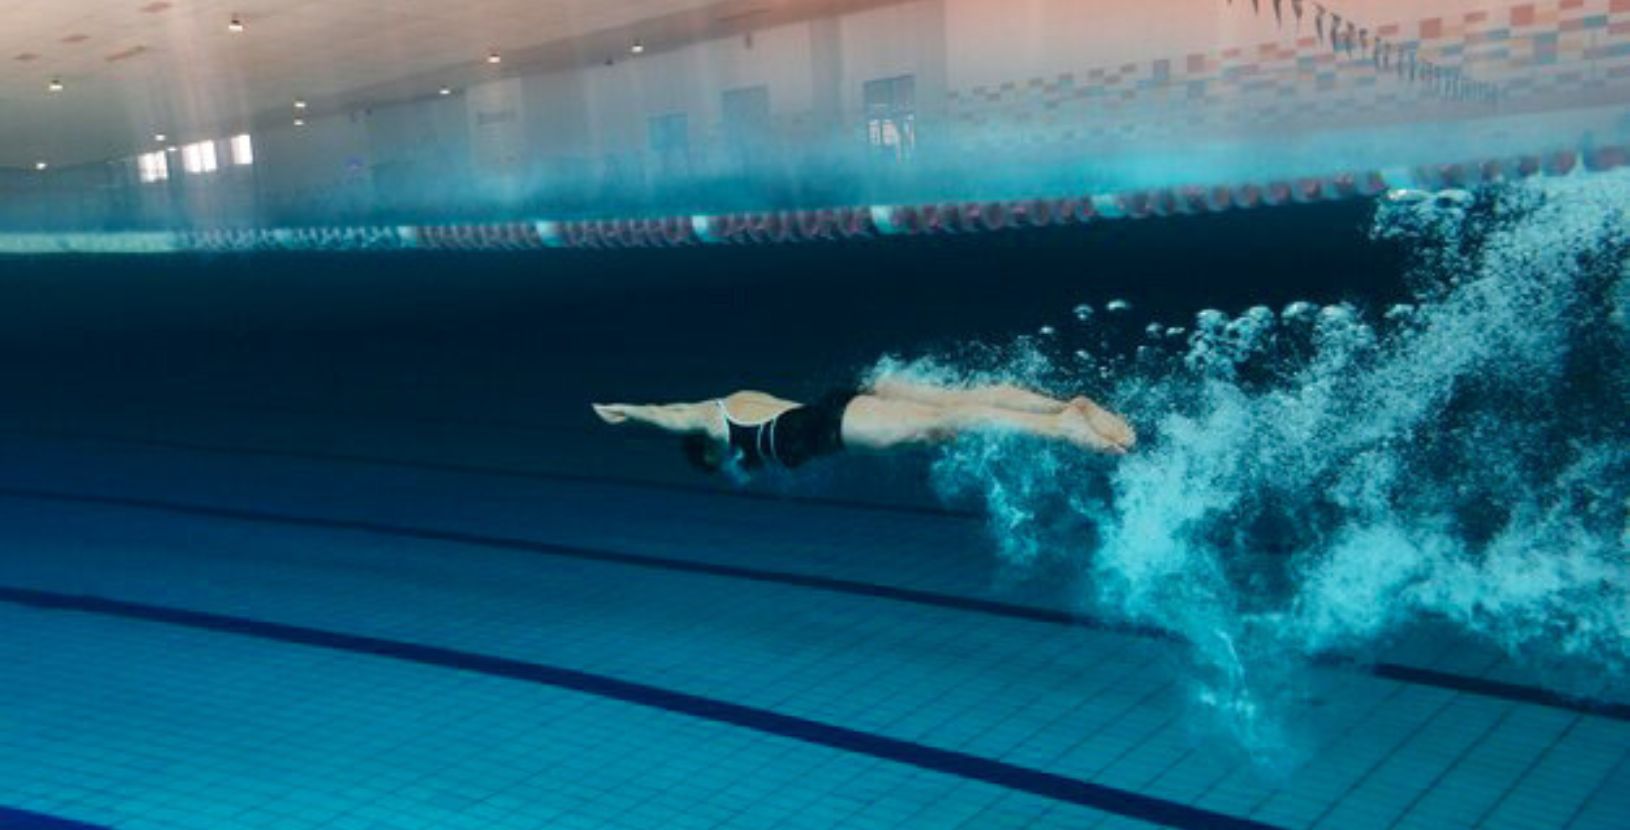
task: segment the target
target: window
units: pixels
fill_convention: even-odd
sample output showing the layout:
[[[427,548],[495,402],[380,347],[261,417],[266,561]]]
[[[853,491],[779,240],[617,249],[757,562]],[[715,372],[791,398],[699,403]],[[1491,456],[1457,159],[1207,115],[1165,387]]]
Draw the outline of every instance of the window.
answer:
[[[915,89],[914,76],[907,75],[867,82],[864,87],[864,96],[868,143],[878,155],[899,160],[909,159],[913,154],[915,147]]]
[[[204,141],[186,145],[181,148],[182,166],[187,174],[201,174],[215,171],[218,165],[215,145],[213,141]]]
[[[722,103],[723,126],[725,142],[737,164],[748,168],[767,153],[773,138],[769,92],[766,86],[761,85],[723,92]]]
[[[167,180],[169,176],[169,167],[166,152],[158,151],[140,155],[137,160],[139,179],[142,183],[153,183]]]
[[[254,163],[254,152],[252,140],[250,134],[241,134],[231,138],[229,143],[232,163],[236,166],[246,166]]]

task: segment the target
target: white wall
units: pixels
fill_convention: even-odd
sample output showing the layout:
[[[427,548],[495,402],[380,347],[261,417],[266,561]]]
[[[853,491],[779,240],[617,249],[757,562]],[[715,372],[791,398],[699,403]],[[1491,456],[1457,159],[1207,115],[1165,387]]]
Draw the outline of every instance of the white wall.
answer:
[[[676,50],[620,59],[612,66],[595,65],[570,74],[580,79],[593,144],[608,153],[644,151],[648,145],[648,118],[673,113],[684,113],[689,117],[692,151],[702,152],[710,141],[717,139],[722,116],[722,95],[729,90],[760,85],[768,86],[772,115],[785,116],[809,113],[815,102],[810,24],[798,22],[753,33],[751,48],[743,37],[729,37],[701,42]]]
[[[369,208],[373,202],[370,174],[371,150],[366,116],[359,112],[307,118],[306,127],[280,126],[261,131],[255,136],[257,153],[257,176],[262,208],[281,216],[307,212],[319,215],[354,215]]]
[[[465,97],[460,93],[443,97],[429,98],[365,111],[369,145],[370,178],[375,196],[383,204],[402,211],[416,211],[451,206],[466,198],[472,175],[471,129]]]
[[[468,89],[465,95],[470,140],[471,168],[480,176],[503,176],[518,173],[528,153],[526,114],[526,98],[523,78],[512,77],[481,84]]]
[[[841,45],[843,62],[841,90],[844,112],[857,123],[863,104],[863,87],[867,81],[903,75],[918,77],[917,92],[919,110],[933,110],[936,93],[943,97],[943,84],[935,84],[936,57],[945,53],[942,0],[915,0],[911,2],[875,8],[840,18]]]

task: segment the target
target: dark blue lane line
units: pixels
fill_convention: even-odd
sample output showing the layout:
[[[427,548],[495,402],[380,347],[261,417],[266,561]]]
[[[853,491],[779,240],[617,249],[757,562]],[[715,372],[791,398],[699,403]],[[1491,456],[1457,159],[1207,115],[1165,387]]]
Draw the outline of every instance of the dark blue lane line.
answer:
[[[0,602],[46,610],[79,612],[237,635],[282,643],[378,657],[532,683],[661,710],[952,775],[1182,830],[1273,830],[1271,825],[1031,768],[736,703],[560,667],[413,643],[259,620],[96,597],[0,586]]]
[[[35,812],[0,806],[0,830],[110,830],[107,826],[83,822]]]
[[[116,507],[189,516],[314,529],[359,532],[374,535],[523,552],[563,558],[790,586],[1058,625],[1069,625],[1168,640],[1171,635],[1157,629],[1124,626],[1052,609],[842,579],[575,546],[524,539],[367,521],[298,515],[138,498],[81,494],[0,486],[0,498]]]
[[[751,568],[447,530],[355,520],[287,514],[137,498],[81,494],[0,486],[0,498],[115,507],[187,516],[367,534],[531,553],[554,557],[782,585],[1053,625],[1073,626],[1170,643],[1184,642],[1177,634],[1160,628],[1119,623],[1053,609],[821,576]],[[1630,704],[1569,695],[1547,689],[1387,662],[1367,663],[1336,654],[1314,658],[1314,665],[1368,674],[1392,680],[1630,722]]]
[[[409,460],[361,454],[255,448],[181,441],[47,430],[3,428],[0,435],[63,442],[94,443],[178,451],[200,454],[266,458],[410,470],[448,474],[567,484],[587,484],[769,502],[827,507],[849,510],[960,519],[983,519],[979,512],[926,505],[892,504],[831,497],[784,494],[600,475],[538,471],[504,467]]]
[[[1376,676],[1418,685],[1434,686],[1486,697],[1539,705],[1622,721],[1630,721],[1630,703],[1596,700],[1569,696],[1543,688],[1484,678],[1472,677],[1420,667],[1389,663],[1377,663],[1370,669]]]

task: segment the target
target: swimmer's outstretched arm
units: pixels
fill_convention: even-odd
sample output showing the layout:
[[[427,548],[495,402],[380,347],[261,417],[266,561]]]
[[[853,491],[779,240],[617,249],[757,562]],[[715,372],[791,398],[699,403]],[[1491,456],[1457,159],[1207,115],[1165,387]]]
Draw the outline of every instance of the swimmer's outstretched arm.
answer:
[[[605,423],[615,425],[634,424],[652,427],[677,434],[706,433],[719,418],[712,403],[678,403],[662,405],[610,404],[592,404],[594,412]]]

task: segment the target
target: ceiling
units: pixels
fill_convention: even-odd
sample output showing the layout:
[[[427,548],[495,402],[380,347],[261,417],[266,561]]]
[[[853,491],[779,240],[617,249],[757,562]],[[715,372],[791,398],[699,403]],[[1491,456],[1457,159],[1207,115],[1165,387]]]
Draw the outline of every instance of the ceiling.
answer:
[[[308,101],[314,113],[430,94],[440,85],[459,86],[496,75],[603,57],[598,52],[638,36],[655,49],[843,4],[825,0],[6,0],[0,15],[0,167],[26,168],[44,160],[57,167],[127,156],[154,146],[155,132],[173,141],[228,135],[270,118],[288,118],[295,99]],[[488,66],[485,56],[495,48],[506,56],[501,66]],[[246,29],[237,35],[227,29],[235,15]],[[61,79],[63,91],[49,90],[52,79]]]

